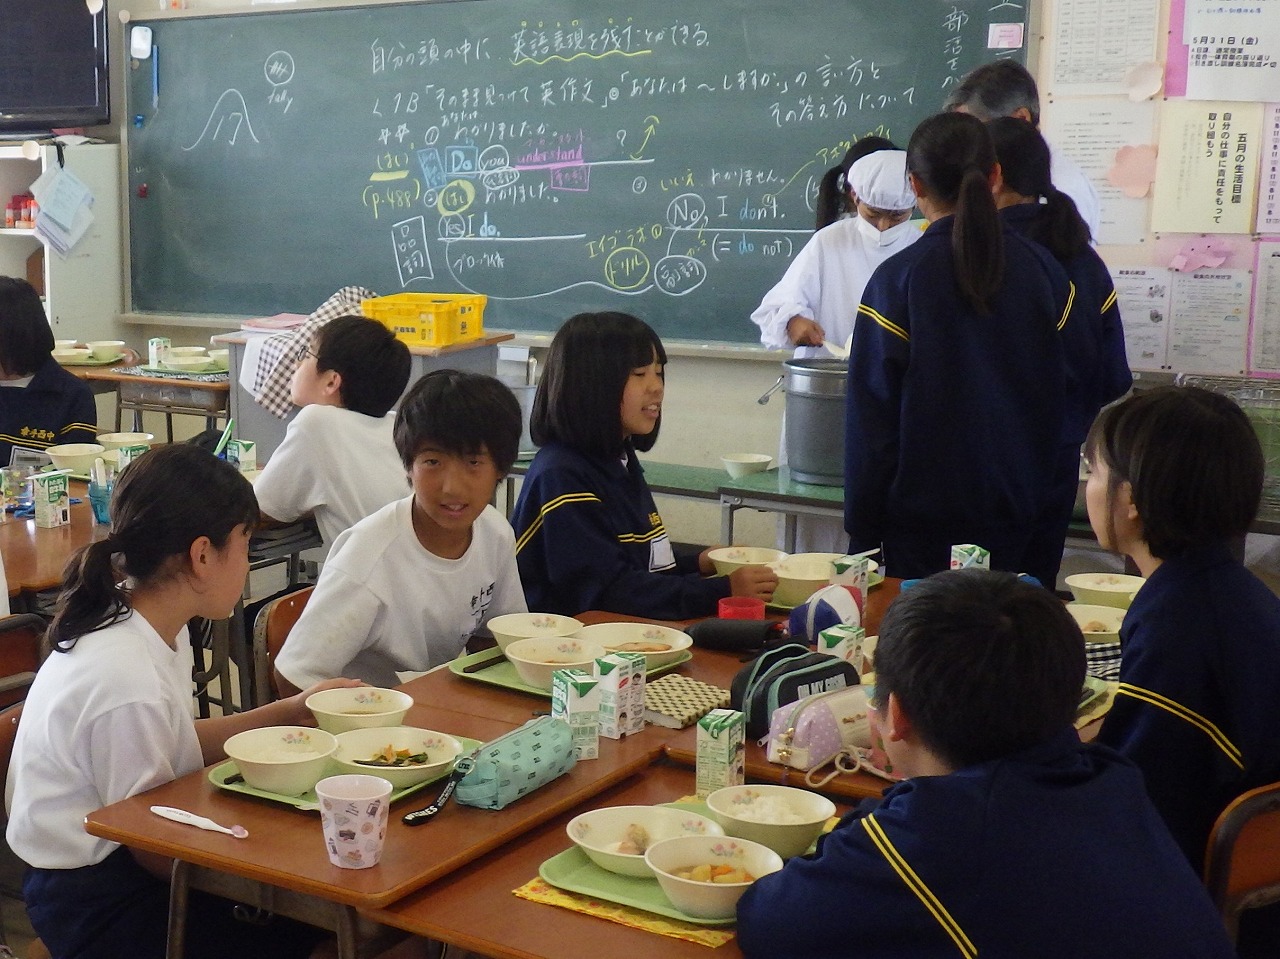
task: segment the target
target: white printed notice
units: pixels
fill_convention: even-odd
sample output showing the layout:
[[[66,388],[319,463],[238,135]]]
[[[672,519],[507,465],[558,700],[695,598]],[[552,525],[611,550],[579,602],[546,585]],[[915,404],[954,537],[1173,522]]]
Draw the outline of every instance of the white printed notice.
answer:
[[[1265,234],[1280,234],[1280,103],[1266,105],[1260,146],[1261,168],[1258,192],[1257,217],[1255,232]]]
[[[1239,375],[1245,372],[1253,272],[1246,270],[1204,270],[1190,273],[1173,273],[1170,308],[1171,322],[1168,361],[1170,368],[1177,372],[1230,375]]]
[[[1280,378],[1280,239],[1264,239],[1257,243],[1257,251],[1252,316],[1251,321],[1249,366],[1251,375]]]
[[[1168,370],[1169,321],[1172,271],[1166,267],[1113,267],[1110,271],[1116,293],[1124,331],[1127,358],[1131,369],[1145,371]]]
[[[1126,74],[1133,67],[1155,59],[1160,5],[1156,0],[1057,0],[1054,4],[1054,59],[1051,86],[1047,93],[1054,96],[1074,95],[1127,94]]]
[[[1186,98],[1190,99],[1264,102],[1275,99],[1280,71],[1280,0],[1250,0],[1225,4],[1220,0],[1186,0],[1183,21],[1183,41],[1188,47]]]

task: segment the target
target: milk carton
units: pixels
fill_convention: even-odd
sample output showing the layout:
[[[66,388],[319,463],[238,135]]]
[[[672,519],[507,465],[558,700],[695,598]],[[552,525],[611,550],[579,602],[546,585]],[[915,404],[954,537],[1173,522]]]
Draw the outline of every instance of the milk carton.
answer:
[[[69,470],[59,470],[43,473],[37,473],[32,476],[35,522],[37,527],[51,528],[70,524]]]
[[[838,624],[821,631],[817,638],[817,652],[833,656],[853,664],[862,672],[863,653],[862,648],[866,636],[865,627],[842,624]]]
[[[704,799],[712,792],[725,787],[744,783],[745,717],[741,711],[729,709],[714,709],[698,721],[696,744],[696,796]]]
[[[950,561],[950,569],[978,568],[983,569],[990,569],[990,554],[988,550],[980,546],[972,544],[960,544],[951,546]]]
[[[552,673],[552,716],[564,721],[571,728],[573,749],[578,760],[598,759],[599,717],[600,693],[598,680],[583,670],[575,669],[559,669]]]
[[[253,472],[257,470],[256,457],[256,441],[233,439],[228,442],[225,451],[225,457],[226,461],[233,464],[243,473]]]
[[[870,561],[866,556],[845,556],[833,561],[834,572],[830,582],[835,585],[841,585],[855,590],[858,596],[860,608],[865,608],[865,599],[868,594]]]
[[[168,337],[154,337],[148,340],[148,365],[152,367],[159,367],[167,364],[170,357],[171,341]]]
[[[644,727],[644,711],[645,657],[642,653],[617,652],[595,660],[595,677],[599,681],[600,699],[599,712],[600,734],[610,739],[619,739],[628,734],[642,731]]]
[[[139,444],[120,447],[118,451],[118,456],[116,468],[117,472],[121,470],[127,465],[149,450],[149,446],[145,444]]]

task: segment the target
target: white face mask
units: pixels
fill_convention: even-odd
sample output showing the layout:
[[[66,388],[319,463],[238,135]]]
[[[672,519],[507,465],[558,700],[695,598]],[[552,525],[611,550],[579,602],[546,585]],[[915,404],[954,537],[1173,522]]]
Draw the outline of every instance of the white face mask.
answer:
[[[876,226],[859,215],[857,219],[857,228],[862,237],[871,245],[879,247],[888,247],[896,245],[909,234],[911,230],[916,228],[910,219],[881,231]]]

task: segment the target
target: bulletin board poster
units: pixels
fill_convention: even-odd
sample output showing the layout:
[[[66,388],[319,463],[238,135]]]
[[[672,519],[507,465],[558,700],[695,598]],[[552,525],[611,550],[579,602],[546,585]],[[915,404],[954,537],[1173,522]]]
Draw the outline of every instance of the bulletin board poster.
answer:
[[[1166,371],[1170,368],[1168,363],[1170,302],[1173,271],[1166,267],[1142,266],[1112,267],[1111,274],[1123,325],[1127,358],[1131,369],[1137,371]]]
[[[1258,243],[1255,263],[1253,301],[1251,319],[1249,364],[1251,375],[1262,377],[1280,378],[1280,237],[1261,239]]]
[[[1186,98],[1199,100],[1267,101],[1275,98],[1280,74],[1280,0],[1184,0],[1183,40],[1188,50]]]
[[[1219,269],[1172,274],[1168,363],[1177,372],[1217,375],[1243,375],[1247,369],[1246,355],[1248,342],[1252,276],[1252,271]]]
[[[1252,233],[1264,110],[1262,103],[1174,100],[1163,104],[1157,165],[1153,194],[1152,227],[1153,232],[1222,233]]]
[[[1262,234],[1280,234],[1280,104],[1272,103],[1265,106],[1261,148],[1261,166],[1255,232]]]

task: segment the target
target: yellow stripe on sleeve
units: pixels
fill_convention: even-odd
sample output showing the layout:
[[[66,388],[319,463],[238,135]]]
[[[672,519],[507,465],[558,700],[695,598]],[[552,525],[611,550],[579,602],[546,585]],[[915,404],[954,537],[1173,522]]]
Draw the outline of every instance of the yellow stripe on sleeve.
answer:
[[[1117,302],[1117,292],[1113,289],[1110,294],[1104,302],[1099,312],[1104,313],[1112,307]]]
[[[517,555],[541,527],[546,516],[559,507],[573,503],[594,502],[601,502],[596,494],[588,492],[579,492],[560,495],[544,504],[538,515],[519,539],[516,544],[516,551]]]
[[[1073,282],[1069,281],[1069,292],[1068,299],[1057,328],[1060,332],[1064,328],[1070,315],[1076,294],[1076,288]]]
[[[868,317],[885,330],[907,342],[911,342],[909,336],[904,328],[889,320],[879,313],[865,304],[859,304],[858,313]]]
[[[63,427],[59,432],[63,434],[75,430],[86,430],[91,432],[95,432],[97,428],[96,424],[90,423],[70,423]]]
[[[1215,724],[1199,714],[1174,700],[1153,691],[1124,682],[1118,685],[1117,695],[1126,695],[1161,709],[1201,730],[1224,752],[1230,761],[1240,769],[1244,768],[1241,752]]]
[[[977,956],[977,948],[929,888],[904,859],[890,840],[872,813],[860,821],[872,841],[891,867],[917,897],[956,945],[962,957],[970,959]]]

